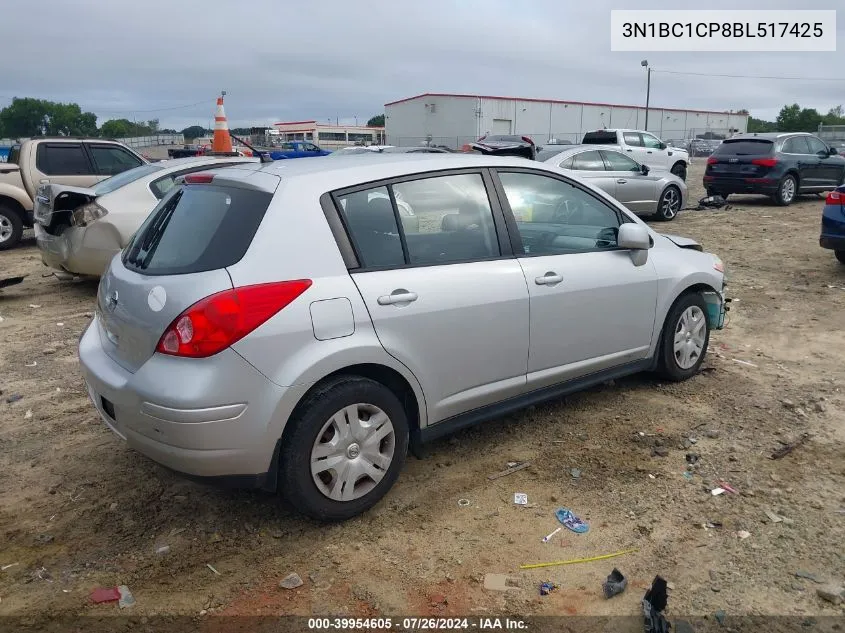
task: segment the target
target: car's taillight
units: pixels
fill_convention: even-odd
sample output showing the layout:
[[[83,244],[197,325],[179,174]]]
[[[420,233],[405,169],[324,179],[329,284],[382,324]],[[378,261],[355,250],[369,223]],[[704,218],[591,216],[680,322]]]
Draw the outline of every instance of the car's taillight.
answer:
[[[525,136],[521,136],[522,140],[532,145],[534,145],[534,141],[529,137]]]
[[[833,191],[828,193],[825,202],[826,205],[845,205],[845,195],[841,192],[837,191]]]
[[[184,182],[187,184],[208,184],[212,183],[215,174],[203,173],[195,173],[193,174],[188,174],[184,176]]]
[[[161,337],[156,349],[159,353],[183,357],[200,358],[211,356],[227,348],[257,328],[297,298],[311,286],[312,280],[304,279],[239,287],[211,295],[199,301],[187,309],[172,322]]]
[[[772,168],[778,163],[778,159],[774,158],[758,158],[756,159],[752,159],[751,164]]]
[[[718,163],[718,159],[713,157],[709,157],[707,160],[707,164],[710,165]]]

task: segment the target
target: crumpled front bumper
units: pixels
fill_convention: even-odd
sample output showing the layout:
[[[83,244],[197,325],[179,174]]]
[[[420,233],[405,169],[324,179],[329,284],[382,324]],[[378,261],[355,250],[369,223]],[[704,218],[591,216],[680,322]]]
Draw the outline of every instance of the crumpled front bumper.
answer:
[[[121,248],[116,230],[105,222],[96,222],[83,227],[72,226],[67,228],[59,235],[51,234],[37,221],[34,228],[37,245],[41,254],[42,262],[49,267],[79,275],[101,276],[114,256]]]

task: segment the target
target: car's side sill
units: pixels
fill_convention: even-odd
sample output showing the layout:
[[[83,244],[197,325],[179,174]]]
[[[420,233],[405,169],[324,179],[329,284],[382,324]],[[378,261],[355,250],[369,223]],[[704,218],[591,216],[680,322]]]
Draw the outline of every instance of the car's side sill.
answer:
[[[652,359],[647,358],[604,370],[562,383],[539,389],[457,415],[420,430],[417,439],[420,443],[426,443],[490,419],[501,417],[539,403],[568,395],[591,387],[609,380],[652,369],[654,364]]]

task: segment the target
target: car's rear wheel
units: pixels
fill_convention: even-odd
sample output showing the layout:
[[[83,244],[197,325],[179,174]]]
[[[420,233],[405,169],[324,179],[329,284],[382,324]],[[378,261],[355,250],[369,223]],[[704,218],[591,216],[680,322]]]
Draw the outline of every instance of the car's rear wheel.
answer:
[[[837,250],[836,252],[835,250],[835,255],[838,261],[841,263],[845,264],[845,250]]]
[[[23,223],[19,214],[14,210],[5,205],[0,205],[0,251],[10,249],[17,245],[22,236],[23,230]]]
[[[687,380],[698,372],[705,358],[709,339],[709,330],[707,320],[707,306],[701,293],[688,293],[681,296],[671,308],[665,322],[658,350],[658,372],[668,380],[679,381]]]
[[[781,180],[778,185],[777,193],[774,195],[774,199],[777,204],[781,206],[788,206],[793,202],[798,192],[798,183],[795,177],[790,174],[786,174]]]
[[[392,391],[380,383],[359,376],[340,376],[319,387],[299,405],[286,430],[279,461],[279,488],[299,511],[319,520],[336,521],[348,519],[364,512],[377,503],[394,484],[404,464],[409,438],[408,420],[402,404]]]
[[[677,187],[669,186],[663,192],[658,203],[657,211],[655,215],[656,219],[663,221],[669,221],[673,220],[681,209],[682,198],[680,190]]]
[[[687,176],[687,169],[686,165],[682,162],[677,162],[670,170],[672,174],[680,178],[685,181]]]

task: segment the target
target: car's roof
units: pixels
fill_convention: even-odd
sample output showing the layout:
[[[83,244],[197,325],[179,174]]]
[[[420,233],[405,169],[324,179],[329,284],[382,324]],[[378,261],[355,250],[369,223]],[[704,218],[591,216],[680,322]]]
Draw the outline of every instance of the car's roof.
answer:
[[[250,174],[258,171],[280,177],[282,181],[319,175],[325,182],[320,184],[328,189],[341,188],[383,179],[443,170],[491,167],[517,167],[549,170],[551,166],[530,159],[510,156],[500,157],[469,153],[409,153],[389,154],[373,153],[334,157],[314,157],[305,159],[285,160],[253,165],[240,165],[225,170],[226,178],[239,179],[249,178]]]
[[[162,170],[155,173],[158,177],[170,171],[174,171],[192,165],[200,166],[204,165],[213,166],[217,164],[229,164],[235,162],[253,163],[259,164],[260,159],[252,157],[242,157],[232,156],[228,157],[212,156],[196,156],[174,159],[168,159],[157,162],[156,164],[161,166]]]
[[[761,132],[759,133],[739,133],[728,139],[723,139],[728,141],[758,138],[770,140],[792,136],[812,136],[812,133],[802,132]]]

